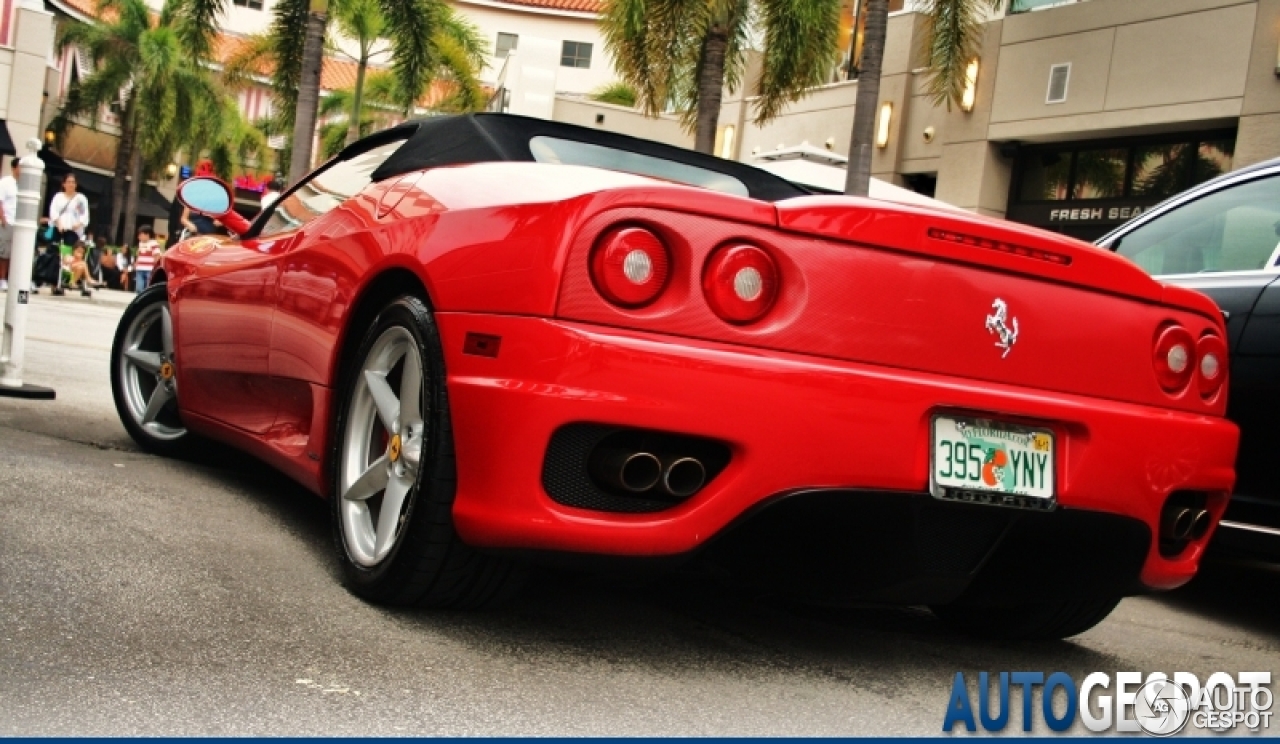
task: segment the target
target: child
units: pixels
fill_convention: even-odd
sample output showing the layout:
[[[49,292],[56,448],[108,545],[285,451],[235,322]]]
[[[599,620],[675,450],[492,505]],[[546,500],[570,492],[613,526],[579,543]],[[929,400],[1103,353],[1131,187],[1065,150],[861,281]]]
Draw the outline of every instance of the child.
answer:
[[[154,239],[154,231],[148,226],[144,226],[138,229],[138,245],[133,264],[133,270],[137,293],[143,292],[148,286],[151,273],[155,266],[160,250],[159,245]]]
[[[77,241],[71,255],[65,257],[63,262],[64,270],[69,277],[69,285],[73,287],[79,286],[82,296],[92,296],[88,286],[89,280],[89,270],[86,260],[86,249],[83,241]]]

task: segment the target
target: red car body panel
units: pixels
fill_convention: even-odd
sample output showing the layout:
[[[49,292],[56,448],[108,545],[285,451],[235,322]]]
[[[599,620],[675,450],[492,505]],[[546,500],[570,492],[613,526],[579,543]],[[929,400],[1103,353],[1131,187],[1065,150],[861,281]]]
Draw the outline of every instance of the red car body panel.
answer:
[[[1155,333],[1173,321],[1195,334],[1225,332],[1213,303],[1193,292],[1160,286],[1123,259],[1075,241],[993,220],[863,200],[806,197],[772,204],[597,169],[537,164],[490,163],[414,172],[378,183],[292,234],[213,245],[206,238],[177,246],[164,260],[175,326],[182,415],[192,429],[244,448],[325,496],[337,373],[354,309],[373,282],[391,270],[413,275],[425,288],[442,334],[457,453],[456,528],[477,546],[647,556],[691,551],[765,499],[806,488],[928,490],[930,416],[946,410],[1047,426],[1059,436],[1059,505],[1138,518],[1156,532],[1164,499],[1179,489],[1206,491],[1216,524],[1231,489],[1237,432],[1224,418],[1225,396],[1169,395],[1160,389],[1152,363]],[[727,443],[733,455],[728,467],[692,499],[659,514],[636,515],[595,512],[556,504],[543,489],[539,477],[548,441],[557,427],[574,422],[597,422],[707,436]],[[586,258],[601,231],[621,222],[649,226],[672,250],[672,278],[657,302],[637,311],[610,305],[593,287]],[[782,279],[777,305],[757,324],[736,327],[718,319],[702,297],[700,267],[714,248],[736,240],[762,246],[778,261]],[[1152,589],[1174,587],[1194,574],[1205,539],[1173,559],[1160,556],[1154,541],[1140,580]],[[1017,347],[1004,359],[982,322],[999,296],[1022,323]],[[463,352],[469,332],[502,338],[496,358]],[[1019,246],[1058,258],[1017,254]]]

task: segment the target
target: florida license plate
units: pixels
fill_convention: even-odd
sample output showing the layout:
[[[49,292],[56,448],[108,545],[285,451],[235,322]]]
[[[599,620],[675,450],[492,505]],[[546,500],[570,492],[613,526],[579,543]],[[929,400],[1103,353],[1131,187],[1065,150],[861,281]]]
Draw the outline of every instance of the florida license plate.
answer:
[[[1046,429],[1015,425],[997,421],[937,415],[933,418],[931,489],[935,497],[1032,508],[1052,507],[1055,497],[1055,441],[1053,432]]]

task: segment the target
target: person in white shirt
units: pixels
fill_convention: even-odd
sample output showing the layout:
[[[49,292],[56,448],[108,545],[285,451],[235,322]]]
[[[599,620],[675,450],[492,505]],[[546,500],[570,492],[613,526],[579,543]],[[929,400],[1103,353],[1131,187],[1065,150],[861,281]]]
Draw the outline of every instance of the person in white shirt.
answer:
[[[69,173],[62,179],[63,190],[54,196],[49,206],[49,216],[59,234],[61,244],[73,246],[83,239],[85,230],[90,220],[89,204],[87,198],[76,190],[76,178],[74,173]]]
[[[18,186],[17,181],[19,175],[20,161],[16,157],[11,160],[11,175],[0,178],[0,291],[7,291],[14,224],[16,218]]]

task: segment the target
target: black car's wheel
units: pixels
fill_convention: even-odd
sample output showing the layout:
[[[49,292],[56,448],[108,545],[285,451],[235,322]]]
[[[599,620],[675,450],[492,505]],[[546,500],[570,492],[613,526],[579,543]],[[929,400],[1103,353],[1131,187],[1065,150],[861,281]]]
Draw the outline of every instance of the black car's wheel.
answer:
[[[475,607],[490,604],[512,594],[524,572],[519,563],[475,551],[462,542],[453,527],[452,508],[455,491],[454,451],[441,348],[437,331],[427,306],[417,297],[403,296],[390,303],[365,332],[357,353],[344,370],[337,402],[331,466],[335,538],[349,586],[360,596],[379,603],[441,607]]]
[[[111,353],[111,379],[114,402],[121,421],[132,438],[146,450],[162,455],[175,456],[187,451],[193,438],[183,424],[178,409],[177,359],[174,352],[173,328],[165,285],[157,285],[142,292],[126,310],[118,326]]]
[[[1054,602],[996,605],[966,603],[962,600],[951,604],[931,607],[932,612],[946,624],[966,634],[988,638],[1014,640],[1057,640],[1080,634],[1090,629],[1107,617],[1120,601],[1120,597],[1106,597],[1065,600]]]

